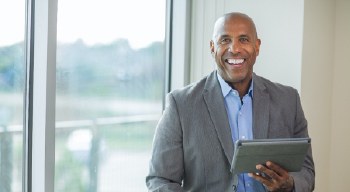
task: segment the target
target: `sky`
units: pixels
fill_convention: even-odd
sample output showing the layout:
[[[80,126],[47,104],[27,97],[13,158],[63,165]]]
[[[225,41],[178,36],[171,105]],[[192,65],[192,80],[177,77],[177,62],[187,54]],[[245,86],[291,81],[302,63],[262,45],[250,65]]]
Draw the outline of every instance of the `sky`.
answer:
[[[165,37],[165,0],[72,0],[58,0],[57,40],[61,43],[73,42],[81,38],[86,44],[90,45],[104,43],[108,43],[121,38],[128,38],[131,46],[135,48],[139,48],[144,47],[155,41],[163,41]],[[25,13],[25,0],[10,0],[8,1],[0,1],[0,24],[1,28],[0,35],[0,46],[7,45],[22,41],[24,37]]]
[[[0,3],[0,27],[1,25],[0,34],[0,46],[4,46],[13,44],[18,42],[23,41],[25,34],[24,35],[25,15],[25,0],[12,0],[4,1],[6,0],[1,0]]]

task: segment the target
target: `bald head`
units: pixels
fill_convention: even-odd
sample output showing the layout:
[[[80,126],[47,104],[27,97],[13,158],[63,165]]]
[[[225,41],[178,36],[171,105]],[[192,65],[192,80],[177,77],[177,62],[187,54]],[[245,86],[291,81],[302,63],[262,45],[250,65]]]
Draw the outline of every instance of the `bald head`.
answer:
[[[238,21],[245,21],[245,23],[250,26],[252,31],[255,35],[255,38],[257,38],[257,33],[255,25],[252,19],[247,15],[242,13],[236,12],[233,12],[225,14],[216,20],[214,27],[212,39],[214,42],[215,40],[219,34],[218,33],[224,28],[226,23],[231,22],[235,23],[236,21],[238,24]]]

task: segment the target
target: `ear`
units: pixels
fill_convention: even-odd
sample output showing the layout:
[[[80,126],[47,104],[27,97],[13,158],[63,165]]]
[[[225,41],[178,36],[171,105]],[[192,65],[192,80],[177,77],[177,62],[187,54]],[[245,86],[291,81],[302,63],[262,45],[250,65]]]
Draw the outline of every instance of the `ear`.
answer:
[[[260,49],[261,41],[260,39],[256,39],[255,46],[256,52],[257,57],[259,54]]]
[[[215,56],[215,48],[213,40],[211,40],[210,43],[210,49],[212,56]]]

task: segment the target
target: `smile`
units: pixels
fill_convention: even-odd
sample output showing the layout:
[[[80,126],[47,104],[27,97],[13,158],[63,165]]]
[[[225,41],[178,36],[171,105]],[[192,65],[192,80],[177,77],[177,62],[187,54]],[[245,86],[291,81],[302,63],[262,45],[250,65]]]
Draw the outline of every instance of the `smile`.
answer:
[[[238,65],[243,63],[244,61],[244,59],[227,59],[224,61],[231,65]]]

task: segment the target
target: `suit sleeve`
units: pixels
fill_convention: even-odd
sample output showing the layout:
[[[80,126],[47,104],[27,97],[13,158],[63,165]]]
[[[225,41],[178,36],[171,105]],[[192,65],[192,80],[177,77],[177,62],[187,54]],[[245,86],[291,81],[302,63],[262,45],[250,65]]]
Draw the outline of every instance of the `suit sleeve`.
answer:
[[[305,159],[302,170],[299,172],[295,172],[291,173],[292,176],[294,180],[294,191],[297,192],[310,192],[314,190],[315,181],[315,177],[314,164],[312,156],[312,151],[311,146],[305,158]],[[301,105],[300,98],[296,90],[296,108],[295,123],[294,136],[297,137],[309,137],[308,133],[307,122],[304,115]]]
[[[182,130],[181,126],[180,119],[177,107],[176,102],[171,92],[167,97],[167,105],[164,112],[162,117],[159,122],[157,126],[153,142],[152,155],[150,162],[149,174],[146,178],[146,184],[149,191],[170,192],[174,191],[179,192],[183,191],[181,186],[183,178],[184,172],[183,161]]]

